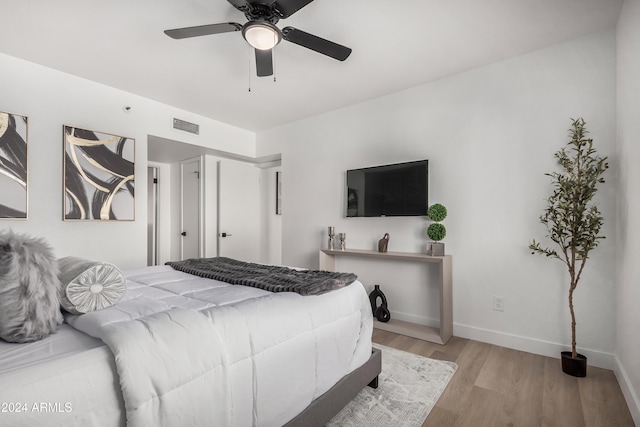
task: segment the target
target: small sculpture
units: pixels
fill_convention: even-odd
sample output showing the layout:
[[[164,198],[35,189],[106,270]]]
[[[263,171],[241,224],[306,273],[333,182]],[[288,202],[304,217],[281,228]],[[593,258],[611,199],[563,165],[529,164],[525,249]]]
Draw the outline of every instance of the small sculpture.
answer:
[[[339,240],[340,240],[339,244],[340,246],[340,250],[345,250],[346,248],[346,242],[345,244],[346,237],[346,233],[338,233]]]
[[[382,239],[379,240],[378,245],[378,252],[385,253],[387,252],[389,240],[389,234],[385,233]]]
[[[329,236],[328,243],[328,250],[335,250],[335,229],[333,226],[329,226],[328,229],[328,238]]]

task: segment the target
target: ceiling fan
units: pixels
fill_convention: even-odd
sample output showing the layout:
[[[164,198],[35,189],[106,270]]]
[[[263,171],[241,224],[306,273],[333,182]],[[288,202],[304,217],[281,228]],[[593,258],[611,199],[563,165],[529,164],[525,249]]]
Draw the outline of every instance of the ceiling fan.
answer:
[[[248,21],[243,25],[234,22],[213,24],[167,30],[164,30],[165,34],[175,39],[181,39],[228,32],[241,31],[244,38],[255,50],[257,76],[269,76],[273,74],[272,48],[276,46],[282,39],[315,51],[343,62],[353,51],[349,48],[289,26],[280,30],[276,25],[280,19],[286,19],[314,0],[227,0],[231,5],[244,14]]]

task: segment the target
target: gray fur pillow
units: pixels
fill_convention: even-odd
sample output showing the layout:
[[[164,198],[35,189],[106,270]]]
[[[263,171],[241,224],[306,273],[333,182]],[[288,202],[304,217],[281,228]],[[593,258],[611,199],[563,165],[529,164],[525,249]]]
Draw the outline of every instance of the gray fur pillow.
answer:
[[[49,245],[42,239],[9,232],[0,232],[0,337],[6,341],[19,343],[36,341],[46,337],[55,331],[63,319],[60,309],[59,295],[60,283],[57,276],[58,270],[57,262]]]

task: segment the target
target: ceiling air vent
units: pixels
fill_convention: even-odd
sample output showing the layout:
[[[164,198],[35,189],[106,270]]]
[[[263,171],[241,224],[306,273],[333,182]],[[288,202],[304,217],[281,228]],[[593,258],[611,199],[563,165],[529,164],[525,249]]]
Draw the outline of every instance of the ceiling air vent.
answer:
[[[173,128],[176,129],[188,132],[194,134],[199,135],[199,125],[175,118],[173,120]]]

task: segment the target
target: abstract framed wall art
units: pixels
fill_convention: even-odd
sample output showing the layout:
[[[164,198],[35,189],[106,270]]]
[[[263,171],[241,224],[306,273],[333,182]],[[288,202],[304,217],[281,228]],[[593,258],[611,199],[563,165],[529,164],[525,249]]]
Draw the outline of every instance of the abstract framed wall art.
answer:
[[[28,117],[0,111],[0,219],[27,219],[28,193],[27,145],[28,137]]]
[[[63,126],[64,158],[64,220],[133,221],[135,217],[134,170],[135,160],[135,139],[103,133],[65,125]]]

